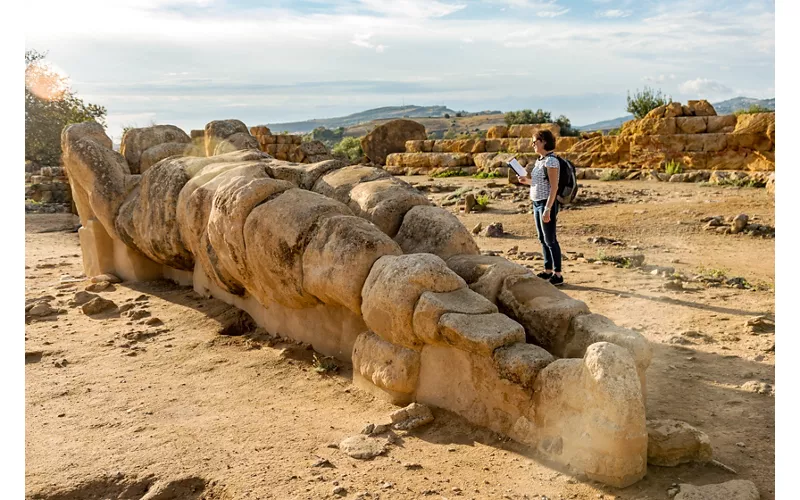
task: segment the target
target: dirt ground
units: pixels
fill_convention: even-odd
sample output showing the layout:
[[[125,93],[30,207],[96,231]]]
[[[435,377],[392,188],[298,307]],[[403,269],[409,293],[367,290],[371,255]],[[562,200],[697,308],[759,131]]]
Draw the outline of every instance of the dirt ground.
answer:
[[[754,480],[763,499],[773,499],[775,470],[774,329],[768,325],[754,331],[745,322],[758,315],[774,320],[775,239],[705,230],[704,216],[746,214],[762,225],[775,226],[774,198],[763,189],[723,187],[636,181],[616,182],[582,181],[584,202],[559,214],[559,238],[568,260],[564,261],[565,292],[620,325],[640,331],[651,341],[655,355],[648,372],[647,413],[650,419],[672,418],[685,421],[710,435],[715,458],[738,473],[710,464],[690,464],[673,467],[649,466],[645,479],[628,488],[616,489],[578,477],[541,462],[531,450],[446,411],[434,409],[435,422],[414,431],[394,433],[386,453],[371,460],[354,460],[331,444],[358,433],[369,423],[387,423],[393,406],[353,387],[351,366],[340,362],[338,372],[317,373],[312,349],[256,330],[240,336],[219,335],[233,315],[228,305],[166,281],[119,284],[98,294],[132,310],[87,316],[68,302],[85,287],[74,217],[66,214],[26,214],[26,302],[45,295],[60,313],[31,321],[25,326],[26,497],[33,499],[109,499],[360,498],[663,499],[673,483],[711,484],[736,479]],[[541,252],[530,213],[515,191],[491,199],[486,211],[459,216],[467,228],[501,221],[506,234],[500,238],[475,237],[483,251],[495,251],[539,271],[543,261],[523,252]],[[464,186],[499,193],[507,182],[464,178],[432,179],[417,176],[404,178],[426,190],[437,203]],[[670,267],[683,276],[682,289],[669,289],[669,278],[652,274],[654,267],[619,267],[605,259],[637,253],[645,256],[644,265]],[[720,281],[693,279],[704,274]]]

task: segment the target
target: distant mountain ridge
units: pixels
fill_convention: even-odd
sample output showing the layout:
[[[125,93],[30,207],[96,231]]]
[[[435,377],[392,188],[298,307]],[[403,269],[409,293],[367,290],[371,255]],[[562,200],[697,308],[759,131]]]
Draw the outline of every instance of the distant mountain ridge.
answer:
[[[744,97],[740,96],[727,100],[712,104],[718,115],[732,114],[739,110],[748,109],[753,105],[757,105],[768,109],[775,110],[775,98],[765,99],[760,99]],[[618,128],[625,122],[633,119],[634,115],[627,115],[625,116],[598,122],[592,124],[574,127],[582,131],[607,130]]]
[[[315,119],[297,122],[271,123],[266,124],[274,134],[286,131],[293,133],[307,133],[318,127],[324,127],[330,129],[341,127],[348,127],[375,120],[382,119],[437,117],[443,117],[446,113],[454,117],[457,112],[444,106],[423,106],[408,105],[404,106],[391,106],[372,109],[341,117],[322,119]]]

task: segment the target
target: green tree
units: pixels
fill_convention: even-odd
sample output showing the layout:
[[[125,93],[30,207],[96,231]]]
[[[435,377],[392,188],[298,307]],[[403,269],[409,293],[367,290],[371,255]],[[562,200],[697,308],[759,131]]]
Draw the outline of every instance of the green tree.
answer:
[[[105,126],[106,109],[102,106],[85,103],[71,91],[67,79],[56,72],[44,60],[47,54],[28,49],[25,54],[25,159],[48,165],[58,164],[61,156],[61,145],[60,138],[63,128],[70,124],[93,120]]]
[[[520,111],[513,111],[505,113],[504,120],[507,125],[522,124],[530,124],[551,123],[551,113],[543,111],[541,108],[534,112],[528,108]]]
[[[351,136],[349,137],[345,137],[331,149],[334,154],[342,154],[348,157],[351,162],[356,161],[363,157],[363,152],[360,138]]]
[[[633,114],[636,119],[640,119],[647,115],[652,110],[658,107],[672,102],[671,96],[664,96],[660,89],[654,92],[651,88],[645,86],[641,92],[637,89],[632,98],[628,90],[627,101],[627,111]]]
[[[572,128],[570,120],[564,115],[560,115],[555,121],[554,123],[558,124],[560,128],[560,136],[580,136],[580,131]]]

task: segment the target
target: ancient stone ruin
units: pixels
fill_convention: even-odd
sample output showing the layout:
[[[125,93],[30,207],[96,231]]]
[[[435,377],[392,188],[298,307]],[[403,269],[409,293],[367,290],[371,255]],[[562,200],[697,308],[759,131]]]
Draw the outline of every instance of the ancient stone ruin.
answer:
[[[79,234],[86,276],[110,273],[131,281],[167,278],[239,307],[271,333],[310,343],[318,352],[353,362],[354,384],[400,405],[415,401],[444,408],[536,449],[542,458],[608,484],[624,488],[646,475],[648,444],[644,398],[651,348],[643,335],[623,328],[503,257],[482,256],[469,231],[447,210],[433,206],[423,194],[381,168],[364,165],[345,166],[336,159],[310,163],[281,161],[261,150],[262,142],[235,119],[208,123],[201,144],[169,124],[128,131],[122,153],[116,153],[100,125],[90,122],[68,126],[62,133],[64,163],[82,225]]]
[[[774,184],[775,158],[775,112],[718,116],[712,105],[703,99],[682,105],[676,102],[654,109],[643,118],[626,122],[616,135],[604,135],[599,132],[584,134],[580,137],[560,137],[560,127],[556,124],[497,126],[490,128],[485,139],[455,140],[410,140],[404,143],[404,151],[390,154],[385,159],[386,170],[401,175],[434,175],[449,171],[471,175],[479,172],[507,174],[507,162],[514,156],[525,166],[537,159],[531,139],[536,130],[549,129],[556,137],[556,152],[571,161],[578,169],[579,178],[597,179],[610,169],[619,170],[619,178],[656,180],[674,182],[700,182],[720,183],[753,180],[752,184],[761,186]],[[680,166],[681,172],[665,172],[665,166],[671,162]],[[373,162],[383,165],[383,161],[367,154]]]

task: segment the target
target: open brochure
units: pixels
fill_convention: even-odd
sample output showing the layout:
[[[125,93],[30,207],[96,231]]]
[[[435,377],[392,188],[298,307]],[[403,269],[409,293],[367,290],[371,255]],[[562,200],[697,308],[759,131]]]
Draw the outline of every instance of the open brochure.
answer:
[[[518,176],[523,176],[521,177],[527,176],[527,173],[523,166],[515,159],[517,158],[512,158],[508,163],[509,166],[511,166]]]

